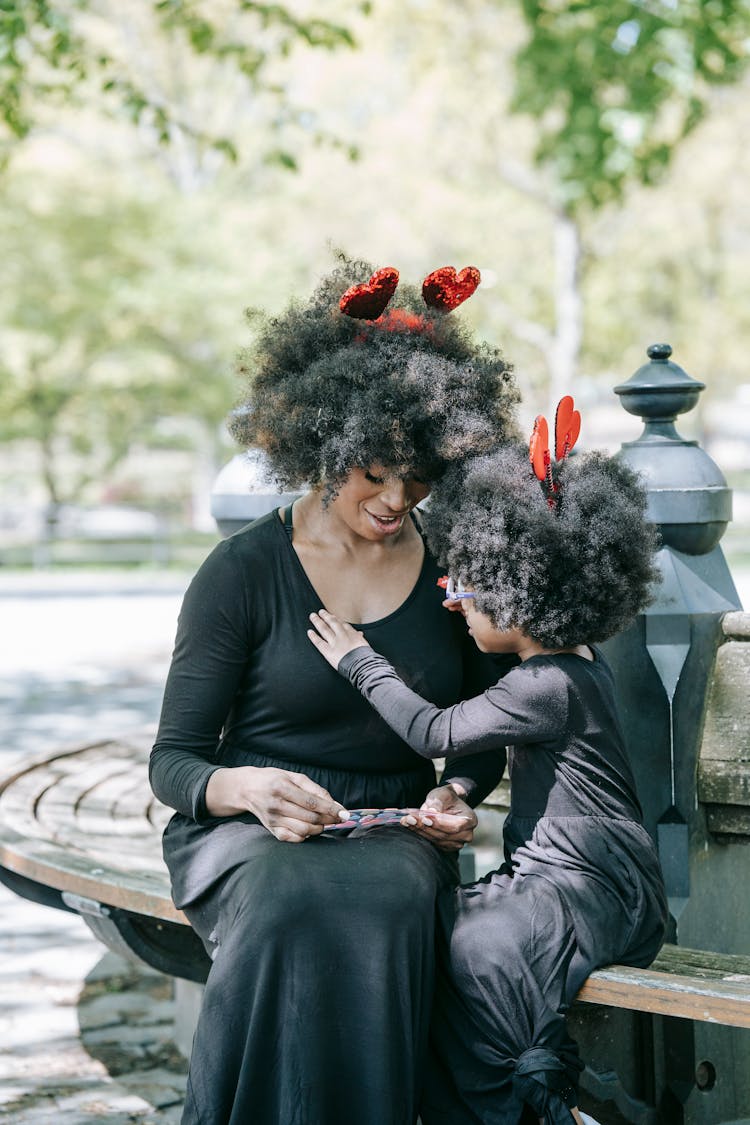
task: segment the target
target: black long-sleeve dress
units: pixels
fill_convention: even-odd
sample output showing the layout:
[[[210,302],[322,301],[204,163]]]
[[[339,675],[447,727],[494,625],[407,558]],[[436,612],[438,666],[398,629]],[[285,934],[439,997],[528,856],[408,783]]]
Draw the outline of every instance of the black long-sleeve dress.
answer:
[[[338,668],[419,755],[455,760],[480,749],[507,752],[512,806],[504,827],[505,864],[479,881],[440,895],[440,959],[428,1082],[421,1117],[425,1125],[517,1125],[526,1105],[547,1123],[569,1124],[581,1065],[574,1042],[567,1034],[564,1014],[591,970],[610,962],[649,965],[663,941],[668,914],[657,852],[645,828],[617,717],[612,675],[598,650],[593,661],[572,653],[531,657],[478,697],[442,710],[409,689],[384,657],[362,646],[345,656]]]
[[[250,814],[215,819],[206,813],[205,790],[211,772],[221,766],[275,766],[305,773],[347,807],[418,806],[435,783],[434,764],[416,758],[404,741],[330,668],[307,639],[308,614],[321,606],[292,546],[290,517],[284,526],[275,512],[216,546],[186,593],[150,771],[153,792],[177,811],[165,831],[164,850],[177,906],[183,908],[213,957],[193,1049],[183,1124],[194,1125],[413,1125],[422,1080],[434,979],[434,921],[437,890],[456,880],[456,860],[405,828],[381,828],[354,839],[328,835],[293,844],[278,841]],[[441,707],[482,689],[499,671],[477,661],[462,620],[442,609],[436,563],[426,554],[418,581],[406,601],[385,619],[361,626],[370,641],[391,656],[406,681]],[[504,762],[494,754],[465,759],[450,774],[462,778],[476,804],[500,778]]]

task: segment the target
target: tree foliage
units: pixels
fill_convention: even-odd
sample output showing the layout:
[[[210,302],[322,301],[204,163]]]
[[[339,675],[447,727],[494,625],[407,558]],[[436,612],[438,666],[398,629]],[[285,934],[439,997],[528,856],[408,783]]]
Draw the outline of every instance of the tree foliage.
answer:
[[[216,436],[235,391],[231,371],[231,343],[226,347],[231,320],[220,299],[220,280],[206,267],[207,251],[193,213],[178,215],[110,191],[106,199],[64,181],[51,188],[22,179],[4,191],[0,238],[6,281],[0,300],[0,317],[4,326],[4,345],[0,368],[0,440],[33,442],[37,448],[42,477],[50,500],[56,504],[80,499],[90,484],[105,481],[133,447],[166,444],[159,435],[165,419],[185,419],[192,429]],[[216,298],[207,303],[205,288],[212,288]],[[173,420],[168,432],[180,432]]]
[[[560,187],[562,203],[571,211],[585,205],[596,207],[621,198],[627,183],[635,180],[651,185],[662,176],[679,141],[695,128],[706,113],[711,87],[736,81],[748,65],[750,37],[750,2],[743,0],[519,0],[528,27],[528,40],[515,57],[517,81],[513,107],[536,117],[540,131],[536,152],[538,161],[552,167]]]
[[[128,22],[148,20],[153,35],[181,46],[185,53],[184,68],[202,57],[231,68],[244,79],[249,95],[271,94],[282,113],[288,108],[284,88],[274,75],[272,64],[291,55],[297,46],[330,51],[355,45],[351,31],[341,23],[312,16],[298,17],[288,5],[247,0],[139,0],[121,7],[102,0],[0,0],[0,120],[5,126],[4,148],[6,156],[14,142],[29,135],[44,108],[82,100],[93,91],[135,123],[148,125],[167,144],[176,130],[187,134],[236,159],[237,153],[233,136],[193,122],[133,64],[124,47]],[[294,166],[294,154],[272,150],[270,155],[280,163]]]

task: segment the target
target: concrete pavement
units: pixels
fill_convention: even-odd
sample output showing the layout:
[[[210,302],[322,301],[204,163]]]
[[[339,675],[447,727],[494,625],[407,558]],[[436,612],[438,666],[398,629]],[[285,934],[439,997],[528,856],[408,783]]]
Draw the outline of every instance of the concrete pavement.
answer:
[[[67,1125],[123,1124],[170,1125],[179,1121],[187,1066],[174,1046],[172,986],[168,977],[135,967],[105,950],[79,916],[33,904],[0,887],[0,1117],[10,1125],[46,1125],[63,1119]],[[189,576],[168,574],[0,574],[0,770],[4,773],[26,757],[66,744],[156,723],[180,601]]]
[[[0,1117],[10,1125],[45,1125],[63,1119],[67,1125],[94,1125],[97,1121],[118,1125],[137,1122],[143,1125],[176,1125],[180,1117],[187,1065],[173,1044],[173,1008],[171,979],[136,968],[107,951],[93,938],[79,917],[26,902],[3,888],[0,892],[0,989],[2,996],[0,1016]]]

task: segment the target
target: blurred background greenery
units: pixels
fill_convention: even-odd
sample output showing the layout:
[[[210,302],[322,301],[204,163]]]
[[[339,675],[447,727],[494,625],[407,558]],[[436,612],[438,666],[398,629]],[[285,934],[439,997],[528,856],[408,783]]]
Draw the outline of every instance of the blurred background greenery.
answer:
[[[479,266],[484,285],[460,313],[513,361],[523,395],[523,425],[570,391],[584,411],[583,444],[614,449],[640,432],[611,391],[644,361],[647,344],[668,341],[675,361],[708,385],[699,407],[677,427],[702,442],[735,487],[735,521],[724,542],[731,561],[750,562],[750,210],[747,199],[750,176],[750,0],[452,0],[288,0],[283,5],[224,0],[0,0],[0,252],[5,280],[0,295],[0,565],[44,563],[53,556],[39,547],[54,526],[70,547],[56,561],[120,561],[113,551],[119,528],[132,543],[143,538],[142,562],[193,561],[217,535],[207,505],[217,471],[234,453],[223,419],[242,394],[233,370],[234,353],[249,339],[244,308],[278,309],[294,294],[304,295],[332,263],[331,246],[398,269],[413,284],[438,265]],[[95,534],[111,543],[108,554],[90,550]]]

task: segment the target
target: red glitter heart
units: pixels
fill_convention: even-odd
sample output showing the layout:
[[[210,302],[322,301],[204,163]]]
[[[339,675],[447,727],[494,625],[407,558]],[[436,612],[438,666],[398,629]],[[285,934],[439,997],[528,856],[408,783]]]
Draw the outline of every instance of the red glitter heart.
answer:
[[[352,286],[341,296],[339,304],[342,313],[355,319],[375,320],[381,315],[396,290],[399,279],[399,272],[393,267],[385,267],[376,271],[367,282]]]
[[[454,267],[445,266],[437,269],[425,278],[422,287],[423,299],[429,307],[450,312],[474,293],[481,280],[480,272],[476,267],[468,266],[457,273]]]

